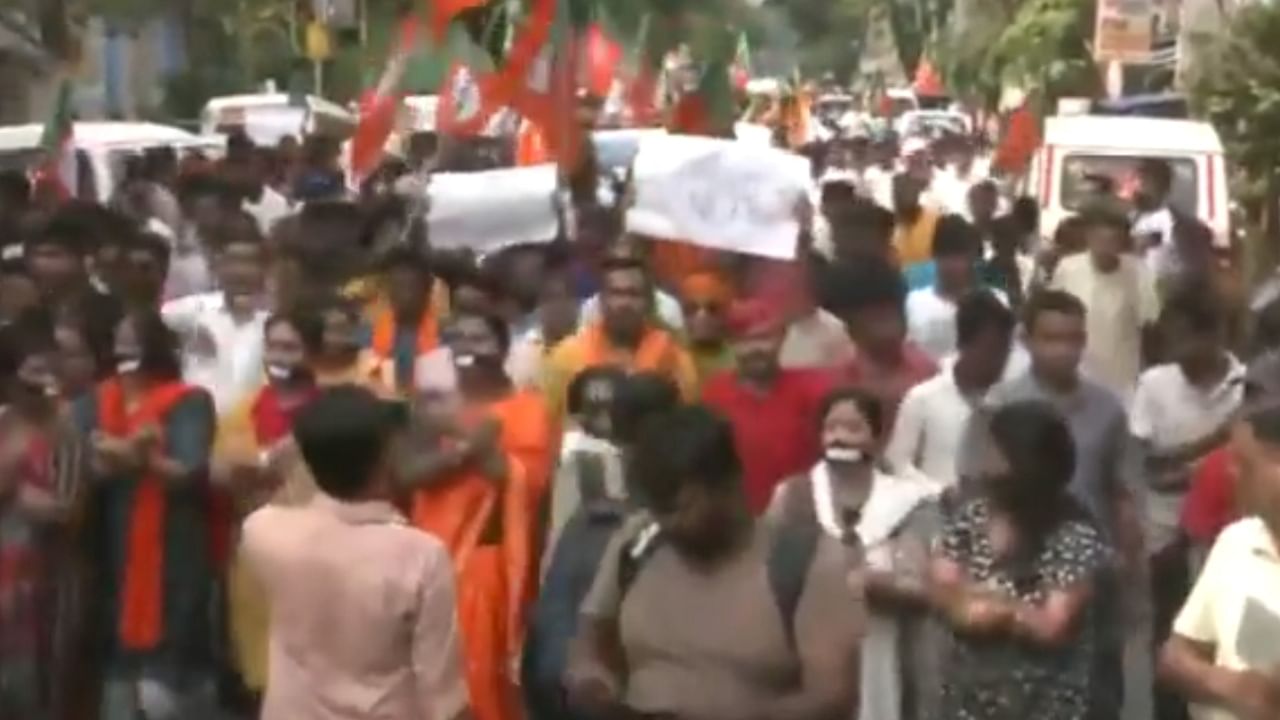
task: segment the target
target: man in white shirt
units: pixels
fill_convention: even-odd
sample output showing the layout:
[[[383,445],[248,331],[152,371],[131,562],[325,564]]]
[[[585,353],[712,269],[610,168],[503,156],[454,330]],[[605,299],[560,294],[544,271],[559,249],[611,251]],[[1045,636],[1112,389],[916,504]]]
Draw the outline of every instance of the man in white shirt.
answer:
[[[1063,258],[1059,263],[1050,282],[1050,287],[1068,292],[1080,299],[1087,309],[1087,342],[1084,364],[1086,374],[1112,391],[1127,405],[1141,370],[1144,341],[1148,331],[1159,315],[1160,304],[1154,280],[1148,268],[1139,257],[1127,252],[1129,225],[1123,215],[1109,208],[1095,207],[1081,213],[1079,222],[1088,247],[1087,252]]]
[[[1238,521],[1219,534],[1199,578],[1173,624],[1173,632],[1161,654],[1161,675],[1192,704],[1192,716],[1197,720],[1261,720],[1280,717],[1280,471],[1280,407],[1273,396],[1246,412],[1244,421],[1234,425],[1230,445],[1240,471],[1237,481],[1248,509],[1257,515]]]
[[[1230,426],[1242,402],[1245,368],[1225,349],[1225,326],[1211,290],[1187,290],[1171,298],[1160,323],[1172,362],[1148,369],[1139,380],[1130,415],[1130,431],[1142,448],[1145,485],[1144,538],[1150,577],[1153,630],[1156,641],[1163,641],[1191,586],[1190,546],[1179,520],[1194,470],[1201,460],[1226,441]],[[1159,689],[1155,695],[1158,718],[1182,711],[1179,699]]]
[[[957,216],[946,216],[940,220],[934,236],[932,251],[935,268],[935,278],[932,286],[912,291],[907,298],[906,307],[908,326],[908,337],[937,362],[956,351],[956,320],[957,304],[962,297],[978,287],[978,262],[981,256],[980,240],[973,226]],[[1004,301],[1003,294],[997,291],[997,297]]]
[[[215,260],[222,290],[189,296],[163,304],[162,314],[166,322],[182,338],[185,380],[210,390],[220,413],[235,407],[261,384],[264,323],[268,315],[265,305],[265,252],[261,237],[251,228],[243,228],[238,232],[226,236]]]
[[[1009,359],[1016,322],[1012,312],[989,291],[975,291],[960,302],[956,318],[959,353],[953,362],[933,378],[911,389],[904,398],[885,455],[894,472],[900,476],[920,478],[935,486],[948,487],[956,483],[958,455],[974,408],[979,405],[990,388],[1001,379]]]

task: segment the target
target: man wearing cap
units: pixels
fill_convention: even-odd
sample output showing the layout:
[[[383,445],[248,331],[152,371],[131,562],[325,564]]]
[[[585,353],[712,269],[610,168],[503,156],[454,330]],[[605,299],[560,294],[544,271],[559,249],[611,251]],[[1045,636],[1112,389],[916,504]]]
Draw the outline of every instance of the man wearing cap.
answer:
[[[406,420],[403,406],[376,398],[370,391],[350,384],[326,389],[297,415],[293,437],[321,492],[307,504],[299,507],[267,506],[247,517],[242,534],[243,553],[267,593],[272,612],[268,683],[261,716],[265,720],[402,720],[409,718],[452,720],[469,716],[458,632],[453,567],[442,542],[411,527],[392,504],[394,447]]]
[[[758,514],[766,509],[779,482],[812,466],[819,456],[817,416],[821,401],[833,382],[832,374],[819,370],[783,368],[779,359],[787,329],[785,318],[777,308],[759,299],[749,299],[736,304],[729,313],[729,326],[736,369],[711,378],[703,392],[704,402],[722,413],[732,423],[744,470],[744,487],[751,510]]]

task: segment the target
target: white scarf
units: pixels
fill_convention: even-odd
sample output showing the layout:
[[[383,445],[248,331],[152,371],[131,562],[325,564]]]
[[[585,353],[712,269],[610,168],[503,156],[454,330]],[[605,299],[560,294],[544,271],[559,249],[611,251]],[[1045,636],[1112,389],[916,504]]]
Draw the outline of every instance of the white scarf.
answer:
[[[863,507],[855,530],[864,547],[871,548],[882,544],[890,538],[909,514],[923,501],[937,494],[937,490],[914,481],[892,476],[874,469],[871,491]],[[843,537],[844,529],[836,513],[832,479],[827,461],[820,461],[810,472],[816,517],[819,524],[827,533],[837,538]]]
[[[890,540],[910,513],[925,500],[937,494],[936,490],[916,481],[900,478],[873,470],[871,491],[864,505],[855,530],[866,552],[867,566],[892,572],[894,559]],[[867,632],[861,647],[861,681],[860,705],[857,716],[858,720],[899,720],[901,716],[901,682],[898,652],[898,627],[895,617],[872,613],[869,618]],[[820,461],[810,472],[815,511],[818,523],[827,533],[837,538],[843,537],[844,530],[836,512],[831,473],[826,461]]]

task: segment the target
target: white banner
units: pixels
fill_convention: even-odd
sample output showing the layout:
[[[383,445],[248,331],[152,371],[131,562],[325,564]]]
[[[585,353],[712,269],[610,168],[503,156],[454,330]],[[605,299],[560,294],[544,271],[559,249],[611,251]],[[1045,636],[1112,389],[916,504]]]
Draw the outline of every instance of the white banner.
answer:
[[[644,138],[634,164],[635,200],[627,215],[627,230],[661,239],[676,240],[715,249],[785,260],[794,259],[799,228],[797,209],[810,187],[810,164],[806,159],[788,152],[751,143],[692,136],[666,135]]]
[[[514,245],[551,242],[557,235],[559,220],[557,209],[557,167],[553,164],[463,173],[437,173],[431,177],[426,190],[430,205],[427,218],[430,241],[433,247],[443,249],[468,248],[482,256]]]

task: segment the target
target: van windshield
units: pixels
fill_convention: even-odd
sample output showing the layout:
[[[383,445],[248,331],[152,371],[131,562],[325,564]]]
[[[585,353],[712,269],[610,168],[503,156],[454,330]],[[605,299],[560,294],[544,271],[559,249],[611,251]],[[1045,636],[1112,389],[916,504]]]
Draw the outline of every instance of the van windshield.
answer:
[[[1088,200],[1100,193],[1113,195],[1127,202],[1137,188],[1139,167],[1146,158],[1139,156],[1111,156],[1072,154],[1064,157],[1061,184],[1061,206],[1068,211],[1079,210]],[[1156,158],[1168,163],[1172,171],[1173,179],[1170,204],[1174,209],[1191,216],[1196,214],[1198,200],[1196,163],[1190,158],[1167,158]]]

